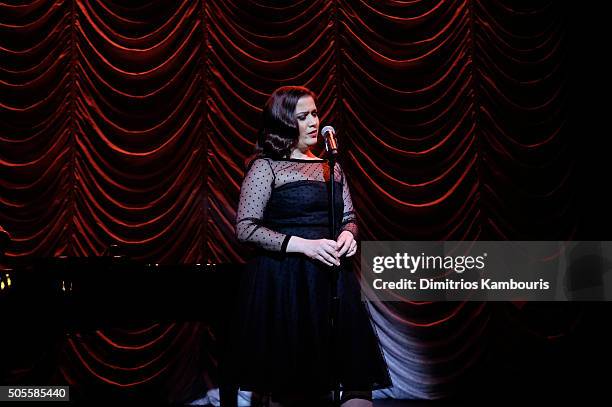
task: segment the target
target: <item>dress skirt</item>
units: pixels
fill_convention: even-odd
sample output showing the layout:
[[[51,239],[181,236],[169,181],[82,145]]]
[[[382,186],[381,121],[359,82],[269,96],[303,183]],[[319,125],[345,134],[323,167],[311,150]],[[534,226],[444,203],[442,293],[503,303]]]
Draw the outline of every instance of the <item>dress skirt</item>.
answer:
[[[244,390],[264,392],[311,391],[324,392],[333,390],[333,373],[336,369],[341,389],[347,390],[371,390],[389,387],[392,385],[384,358],[366,304],[362,302],[359,282],[356,275],[347,267],[353,259],[342,257],[337,286],[339,298],[336,347],[332,347],[332,331],[330,326],[332,273],[331,268],[302,254],[272,252],[261,250],[247,263],[239,288],[239,298],[231,324],[230,353],[228,364],[230,380]],[[309,226],[305,228],[292,227],[281,232],[297,235],[314,237],[326,235],[326,228]]]

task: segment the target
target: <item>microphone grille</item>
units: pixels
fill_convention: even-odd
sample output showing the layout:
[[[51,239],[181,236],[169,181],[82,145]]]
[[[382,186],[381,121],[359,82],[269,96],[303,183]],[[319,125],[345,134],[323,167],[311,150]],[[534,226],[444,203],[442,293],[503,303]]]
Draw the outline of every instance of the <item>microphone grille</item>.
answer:
[[[331,126],[325,126],[321,131],[321,135],[324,136],[329,131],[335,134],[335,129]]]

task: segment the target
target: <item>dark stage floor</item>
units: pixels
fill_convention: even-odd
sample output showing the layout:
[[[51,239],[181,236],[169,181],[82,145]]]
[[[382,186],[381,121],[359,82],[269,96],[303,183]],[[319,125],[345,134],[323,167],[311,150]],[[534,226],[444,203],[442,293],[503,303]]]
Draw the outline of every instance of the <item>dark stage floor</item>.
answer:
[[[467,404],[456,401],[455,402],[447,401],[438,401],[416,400],[374,400],[373,404],[376,407],[435,407],[442,406],[449,407],[466,405]]]

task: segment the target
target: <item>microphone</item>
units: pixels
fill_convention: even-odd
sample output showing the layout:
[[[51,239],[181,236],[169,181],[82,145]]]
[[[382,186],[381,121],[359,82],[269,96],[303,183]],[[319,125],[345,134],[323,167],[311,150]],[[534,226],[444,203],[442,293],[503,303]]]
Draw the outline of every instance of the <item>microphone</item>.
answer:
[[[329,155],[336,156],[338,153],[337,146],[337,142],[334,128],[331,126],[326,126],[321,130],[321,134],[324,140],[326,153]]]

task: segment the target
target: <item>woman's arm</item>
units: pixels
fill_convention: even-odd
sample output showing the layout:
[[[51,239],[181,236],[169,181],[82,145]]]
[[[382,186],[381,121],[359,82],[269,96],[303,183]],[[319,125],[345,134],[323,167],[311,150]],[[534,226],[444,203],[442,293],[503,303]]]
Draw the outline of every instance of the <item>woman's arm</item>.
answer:
[[[340,170],[342,179],[343,202],[344,206],[342,221],[340,227],[340,234],[344,231],[348,231],[352,234],[354,239],[357,239],[358,235],[358,229],[356,213],[355,212],[352,201],[349,187],[343,170],[341,169],[339,164],[337,164]]]
[[[343,215],[337,242],[339,256],[346,254],[347,258],[355,254],[357,249],[357,242],[358,228],[356,214],[354,209],[348,184],[344,173],[338,164],[339,169],[342,181],[343,211]]]
[[[236,232],[237,238],[240,242],[252,244],[266,250],[275,251],[286,252],[288,243],[291,236],[273,230],[262,225],[265,210],[273,189],[275,176],[270,163],[265,159],[256,159],[251,165],[246,174],[241,187],[239,203],[236,218]]]

